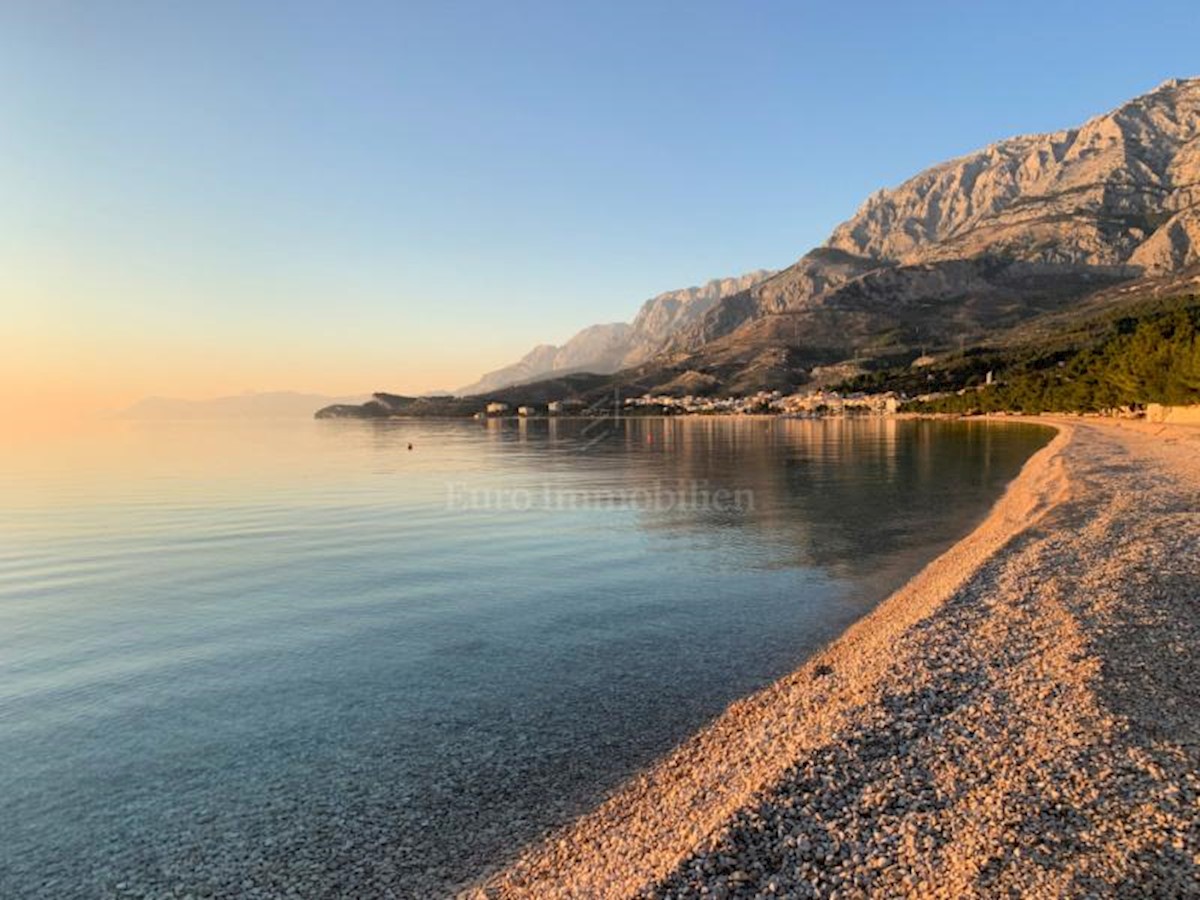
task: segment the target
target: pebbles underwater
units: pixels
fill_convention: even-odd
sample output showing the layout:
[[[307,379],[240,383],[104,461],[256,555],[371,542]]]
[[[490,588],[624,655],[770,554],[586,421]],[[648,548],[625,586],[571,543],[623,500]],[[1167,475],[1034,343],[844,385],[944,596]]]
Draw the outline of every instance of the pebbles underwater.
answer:
[[[1081,422],[1066,425],[1054,443],[1035,457],[983,525],[798,672],[746,700],[593,812],[470,892],[475,898],[737,898],[1200,897],[1200,575],[1200,430],[1181,429],[1167,440],[1143,427]]]

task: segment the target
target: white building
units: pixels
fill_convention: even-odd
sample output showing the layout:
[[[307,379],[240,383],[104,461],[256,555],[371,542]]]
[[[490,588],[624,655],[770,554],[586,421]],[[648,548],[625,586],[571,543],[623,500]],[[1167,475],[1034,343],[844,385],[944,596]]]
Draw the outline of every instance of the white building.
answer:
[[[489,402],[486,407],[486,411],[488,415],[502,415],[507,413],[510,409],[509,404],[502,402]]]

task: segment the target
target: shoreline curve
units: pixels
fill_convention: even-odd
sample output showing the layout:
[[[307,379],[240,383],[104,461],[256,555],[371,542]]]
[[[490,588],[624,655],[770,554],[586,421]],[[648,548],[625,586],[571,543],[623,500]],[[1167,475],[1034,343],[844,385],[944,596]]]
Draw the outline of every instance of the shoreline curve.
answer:
[[[1033,453],[978,527],[930,562],[910,580],[790,674],[730,706],[711,723],[613,793],[599,806],[524,851],[517,859],[459,893],[463,898],[622,898],[657,895],[654,888],[703,847],[719,842],[724,826],[741,811],[750,808],[806,754],[825,747],[886,693],[894,667],[894,648],[904,634],[935,613],[1008,544],[1069,498],[1070,486],[1062,456],[1076,434],[1073,423],[1005,418],[1054,428],[1057,432],[1048,445]],[[747,878],[724,879],[733,890]]]

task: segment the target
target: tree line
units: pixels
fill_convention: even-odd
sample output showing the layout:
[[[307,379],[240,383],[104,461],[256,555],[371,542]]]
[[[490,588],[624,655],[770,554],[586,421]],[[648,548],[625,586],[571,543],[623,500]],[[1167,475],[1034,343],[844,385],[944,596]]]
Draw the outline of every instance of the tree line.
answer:
[[[1116,319],[1099,339],[1087,346],[1045,354],[1004,357],[989,361],[997,365],[997,384],[973,387],[929,401],[909,403],[906,408],[921,412],[982,413],[1008,411],[1027,413],[1054,412],[1095,412],[1149,404],[1186,405],[1200,403],[1200,302],[1182,308]]]

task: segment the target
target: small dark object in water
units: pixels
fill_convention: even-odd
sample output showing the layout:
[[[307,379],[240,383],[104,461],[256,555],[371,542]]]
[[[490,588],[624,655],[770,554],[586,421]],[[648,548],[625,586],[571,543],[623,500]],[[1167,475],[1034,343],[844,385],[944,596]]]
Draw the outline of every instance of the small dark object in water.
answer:
[[[411,452],[414,448],[412,443],[408,443],[407,448]]]

